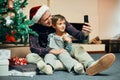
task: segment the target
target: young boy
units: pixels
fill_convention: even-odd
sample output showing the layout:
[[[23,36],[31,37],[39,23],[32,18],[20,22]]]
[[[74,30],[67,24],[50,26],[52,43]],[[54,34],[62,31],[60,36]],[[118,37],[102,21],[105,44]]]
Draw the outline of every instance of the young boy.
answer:
[[[55,53],[57,54],[50,54],[50,53],[45,55],[45,59],[44,57],[45,63],[48,63],[46,64],[51,65],[52,68],[55,69],[56,60],[59,59],[61,61],[68,71],[69,73],[72,69],[72,67],[74,71],[79,74],[83,73],[84,71],[83,65],[76,60],[71,57],[69,53],[70,53],[72,49],[71,50],[72,46],[72,40],[69,34],[65,32],[66,24],[66,20],[64,16],[57,14],[59,15],[54,15],[52,18],[52,25],[54,26],[51,26],[55,29],[55,33],[52,33],[48,35],[48,43],[47,47],[57,49],[63,49],[65,50],[61,53],[59,54]],[[52,71],[51,74],[53,73]]]

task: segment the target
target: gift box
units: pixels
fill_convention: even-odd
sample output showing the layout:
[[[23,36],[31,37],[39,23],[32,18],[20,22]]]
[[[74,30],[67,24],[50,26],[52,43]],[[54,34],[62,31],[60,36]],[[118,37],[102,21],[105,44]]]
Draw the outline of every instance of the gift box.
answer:
[[[6,76],[10,75],[9,70],[9,61],[7,59],[4,59],[0,60],[0,76]]]
[[[0,49],[0,59],[10,59],[11,55],[11,51],[7,49]]]
[[[27,61],[26,58],[12,57],[14,58],[9,59],[10,66],[15,65],[17,66],[22,65],[27,65]]]

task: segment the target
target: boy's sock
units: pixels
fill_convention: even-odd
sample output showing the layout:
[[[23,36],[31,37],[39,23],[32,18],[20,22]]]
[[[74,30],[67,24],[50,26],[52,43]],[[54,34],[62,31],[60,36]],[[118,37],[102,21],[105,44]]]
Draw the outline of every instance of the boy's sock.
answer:
[[[84,73],[84,69],[82,64],[80,63],[76,64],[74,67],[74,71],[79,74],[83,74]]]
[[[41,60],[41,62],[40,60],[37,64],[38,69],[42,71],[44,73],[48,75],[53,74],[53,71],[51,66],[50,65],[46,65],[46,63],[45,62]]]
[[[56,59],[55,70],[66,70],[66,69],[62,62],[59,61],[61,60],[57,60]]]

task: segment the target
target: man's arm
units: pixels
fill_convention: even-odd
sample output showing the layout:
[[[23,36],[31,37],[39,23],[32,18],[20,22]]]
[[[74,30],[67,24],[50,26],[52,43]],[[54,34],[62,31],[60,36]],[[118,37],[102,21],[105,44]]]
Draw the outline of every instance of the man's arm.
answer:
[[[31,52],[36,53],[42,56],[43,56],[48,53],[49,53],[50,50],[52,50],[52,48],[45,48],[40,46],[39,43],[38,37],[36,37],[32,35],[30,35],[29,38],[30,48]]]
[[[91,26],[90,28],[88,24],[88,27],[84,25],[82,31],[77,30],[77,29],[70,24],[71,23],[66,22],[66,31],[71,35],[77,39],[80,40],[85,40],[87,36],[88,36],[91,31]],[[82,26],[81,25],[81,27],[82,27]]]
[[[31,52],[36,53],[42,56],[44,56],[49,53],[55,54],[59,54],[65,50],[63,49],[55,49],[46,47],[46,48],[40,46],[38,39],[39,38],[32,35],[30,35],[29,38],[30,48]]]
[[[78,30],[70,24],[71,23],[66,22],[66,30],[70,35],[79,40],[84,40],[85,38],[85,36],[83,32]]]

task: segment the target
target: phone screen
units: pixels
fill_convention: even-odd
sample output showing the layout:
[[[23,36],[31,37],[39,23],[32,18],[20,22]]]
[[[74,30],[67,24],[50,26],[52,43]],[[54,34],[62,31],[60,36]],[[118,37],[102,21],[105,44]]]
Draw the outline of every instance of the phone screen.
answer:
[[[84,15],[84,23],[89,23],[88,16],[89,15]]]

